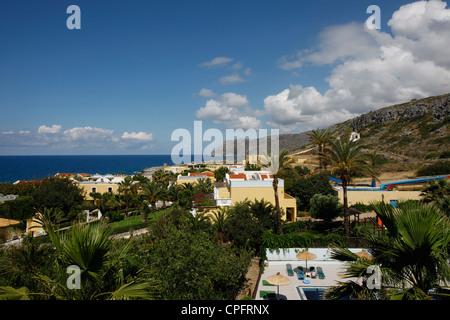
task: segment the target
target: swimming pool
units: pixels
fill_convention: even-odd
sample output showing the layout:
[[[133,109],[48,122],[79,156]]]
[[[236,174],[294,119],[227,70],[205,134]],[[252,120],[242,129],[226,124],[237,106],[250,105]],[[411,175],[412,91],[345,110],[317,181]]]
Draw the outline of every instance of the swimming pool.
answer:
[[[297,287],[297,290],[301,300],[324,300],[324,295],[325,291],[329,288],[325,287]]]

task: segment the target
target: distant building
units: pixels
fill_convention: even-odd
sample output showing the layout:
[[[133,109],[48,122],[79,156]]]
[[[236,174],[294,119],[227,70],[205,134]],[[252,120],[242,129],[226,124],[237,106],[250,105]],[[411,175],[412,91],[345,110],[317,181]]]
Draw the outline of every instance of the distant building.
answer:
[[[256,199],[260,201],[263,199],[275,206],[275,197],[273,187],[273,180],[274,176],[271,173],[262,171],[246,171],[226,175],[225,182],[216,183],[214,189],[214,196],[217,206],[231,206],[238,202],[248,200],[253,201]],[[282,220],[295,221],[297,212],[296,199],[284,192],[284,180],[279,179],[278,186],[278,196],[280,207],[283,213]]]
[[[350,139],[348,140],[353,141],[358,141],[360,138],[360,134],[357,132],[351,132]]]
[[[19,196],[17,195],[6,195],[0,194],[0,203],[7,201],[16,199]]]

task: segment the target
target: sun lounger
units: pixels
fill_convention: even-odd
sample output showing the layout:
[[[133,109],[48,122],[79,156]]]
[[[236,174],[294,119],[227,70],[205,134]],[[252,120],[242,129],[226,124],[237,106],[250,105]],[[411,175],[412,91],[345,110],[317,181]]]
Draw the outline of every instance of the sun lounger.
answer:
[[[267,286],[275,286],[271,284],[265,280],[262,280],[262,285]]]
[[[301,280],[303,280],[305,277],[303,267],[299,266],[297,268],[298,279]]]
[[[286,264],[286,267],[288,276],[294,276],[294,271],[293,273],[292,265],[290,264]]]
[[[309,271],[310,273],[311,278],[316,278],[316,270],[314,266],[311,266]]]
[[[260,291],[260,297],[263,298],[264,298],[264,296],[268,295],[275,294],[275,291]]]
[[[324,276],[323,269],[321,267],[317,267],[317,271],[319,279],[325,279],[325,274]]]

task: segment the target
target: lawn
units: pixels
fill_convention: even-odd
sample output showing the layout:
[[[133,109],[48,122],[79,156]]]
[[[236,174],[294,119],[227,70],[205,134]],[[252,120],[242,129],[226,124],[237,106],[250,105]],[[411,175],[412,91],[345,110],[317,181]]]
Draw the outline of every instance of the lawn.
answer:
[[[149,223],[154,220],[155,220],[155,216],[158,216],[168,209],[161,209],[163,210],[159,210],[154,213],[150,213],[148,222],[143,222],[142,219],[142,215],[137,215],[126,218],[122,220],[109,223],[110,226],[113,234],[115,234],[144,228],[148,227]]]

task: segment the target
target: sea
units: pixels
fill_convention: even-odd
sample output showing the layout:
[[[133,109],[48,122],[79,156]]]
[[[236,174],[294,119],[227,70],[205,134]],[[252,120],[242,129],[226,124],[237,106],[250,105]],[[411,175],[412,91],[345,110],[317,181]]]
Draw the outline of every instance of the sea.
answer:
[[[139,174],[143,170],[147,168],[162,166],[165,164],[172,165],[171,155],[44,155],[36,156],[0,156],[0,182],[6,182],[13,183],[19,180],[29,180],[42,179],[46,177],[53,176],[58,173],[77,173],[100,174],[100,175],[125,173],[127,175]]]

